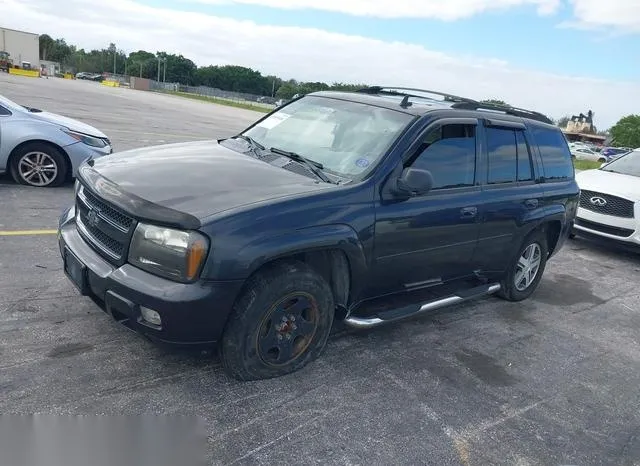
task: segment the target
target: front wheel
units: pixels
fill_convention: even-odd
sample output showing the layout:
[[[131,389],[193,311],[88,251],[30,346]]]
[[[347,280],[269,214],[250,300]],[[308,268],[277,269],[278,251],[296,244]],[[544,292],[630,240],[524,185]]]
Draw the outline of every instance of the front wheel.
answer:
[[[325,280],[306,264],[297,261],[278,264],[258,273],[249,280],[245,290],[237,302],[225,329],[220,347],[221,359],[225,370],[234,378],[245,381],[278,377],[299,370],[315,359],[323,352],[332,326],[335,310],[331,289]]]
[[[49,144],[38,142],[32,142],[22,146],[13,154],[10,167],[12,176],[17,183],[23,184],[36,187],[58,187],[66,181],[67,165],[65,157],[57,148]]]
[[[501,283],[501,288],[499,295],[504,299],[515,302],[527,299],[536,289],[542,277],[546,264],[548,256],[548,249],[546,237],[542,231],[536,231],[526,238],[511,264],[505,277]]]

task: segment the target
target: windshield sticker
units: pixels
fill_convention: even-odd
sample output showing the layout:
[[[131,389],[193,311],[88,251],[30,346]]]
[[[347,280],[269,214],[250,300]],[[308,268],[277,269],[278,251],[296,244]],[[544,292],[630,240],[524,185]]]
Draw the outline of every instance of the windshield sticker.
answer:
[[[292,115],[281,112],[272,115],[267,118],[261,122],[256,126],[261,127],[268,129],[271,129],[277,126],[292,116]]]
[[[370,163],[369,160],[363,158],[359,158],[361,159],[356,160],[355,164],[359,167],[361,168],[365,168],[369,166]]]

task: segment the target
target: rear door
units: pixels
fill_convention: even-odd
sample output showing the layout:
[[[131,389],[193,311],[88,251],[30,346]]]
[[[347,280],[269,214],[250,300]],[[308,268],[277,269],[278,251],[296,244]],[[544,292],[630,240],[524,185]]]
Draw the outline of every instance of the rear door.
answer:
[[[499,272],[505,269],[512,255],[522,242],[527,225],[543,208],[544,195],[543,187],[537,175],[538,170],[533,157],[532,144],[523,123],[493,119],[484,121],[483,128],[485,155],[481,176],[483,180],[480,214],[481,223],[478,246],[475,259],[479,270],[487,272]]]

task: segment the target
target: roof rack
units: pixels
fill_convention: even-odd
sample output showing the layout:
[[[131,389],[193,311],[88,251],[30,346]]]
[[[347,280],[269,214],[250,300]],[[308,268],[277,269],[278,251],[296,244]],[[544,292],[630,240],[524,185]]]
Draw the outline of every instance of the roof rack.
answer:
[[[541,113],[530,110],[505,105],[477,102],[475,105],[467,102],[457,102],[452,105],[452,108],[471,110],[486,110],[502,112],[506,114],[538,121],[549,124],[553,124],[553,121],[548,117]]]
[[[485,110],[502,112],[511,115],[534,120],[549,124],[553,124],[552,120],[543,114],[530,110],[504,105],[482,102],[472,99],[438,91],[427,90],[423,89],[387,86],[370,86],[356,91],[356,92],[368,94],[380,94],[398,96],[404,97],[400,105],[404,108],[411,106],[409,98],[429,98],[421,95],[413,94],[416,92],[438,95],[444,97],[445,101],[454,102],[451,106],[453,108],[469,110]]]
[[[400,96],[419,98],[429,98],[424,96],[410,93],[408,92],[417,92],[438,95],[444,97],[445,101],[459,102],[478,103],[476,100],[471,99],[437,91],[415,88],[387,86],[371,86],[357,90],[356,92],[370,94],[380,94]],[[408,99],[402,99],[407,100],[406,105],[409,106]]]

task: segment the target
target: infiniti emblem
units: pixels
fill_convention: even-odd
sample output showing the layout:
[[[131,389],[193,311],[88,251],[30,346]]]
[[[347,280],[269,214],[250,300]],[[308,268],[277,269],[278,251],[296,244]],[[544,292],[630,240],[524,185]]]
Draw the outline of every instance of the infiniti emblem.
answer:
[[[604,207],[607,203],[607,202],[604,198],[595,196],[596,197],[591,197],[590,200],[591,204],[602,207],[603,205]]]
[[[87,215],[87,219],[90,226],[95,227],[97,226],[100,220],[97,211],[93,209],[90,209]]]

